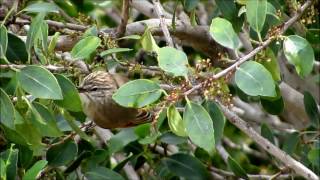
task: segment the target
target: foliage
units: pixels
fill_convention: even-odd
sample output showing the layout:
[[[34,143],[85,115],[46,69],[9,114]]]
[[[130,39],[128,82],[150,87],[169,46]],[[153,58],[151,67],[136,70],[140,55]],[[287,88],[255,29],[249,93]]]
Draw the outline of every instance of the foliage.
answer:
[[[319,76],[319,13],[316,8],[320,1],[301,0],[293,1],[259,0],[216,0],[212,1],[190,0],[168,0],[159,2],[165,15],[158,14],[157,6],[140,6],[133,1],[86,1],[66,0],[18,1],[13,4],[5,0],[0,6],[6,12],[4,16],[0,13],[0,149],[0,179],[133,179],[137,177],[144,179],[186,179],[239,178],[248,179],[264,173],[270,179],[280,176],[306,177],[304,173],[287,170],[298,165],[277,160],[275,153],[282,151],[300,161],[302,166],[320,175],[319,152],[320,148],[319,133],[320,128],[319,99]],[[108,130],[96,128],[86,116],[78,87],[88,71],[102,70],[125,72],[130,80],[113,93],[112,100],[123,107],[141,109],[152,112],[152,121],[132,127]],[[273,146],[263,150],[257,146],[259,138]],[[236,120],[239,116],[246,121],[247,127],[238,129]],[[125,3],[129,3],[129,24],[125,24],[126,14]],[[257,139],[249,135],[251,128],[260,133]],[[168,38],[174,39],[175,47],[165,45]],[[125,36],[119,36],[123,30],[120,25],[124,25]],[[284,82],[293,87],[285,89]],[[238,112],[231,116],[228,111]],[[165,33],[169,28],[169,37]]]

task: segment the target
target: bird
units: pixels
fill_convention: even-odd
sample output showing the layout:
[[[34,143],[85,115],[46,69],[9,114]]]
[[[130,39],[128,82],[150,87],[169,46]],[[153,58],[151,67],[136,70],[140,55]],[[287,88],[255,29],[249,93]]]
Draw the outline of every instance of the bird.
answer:
[[[112,98],[113,93],[115,93],[117,89],[128,81],[126,77],[120,74],[116,73],[111,74],[111,73],[104,71],[95,71],[86,76],[80,84],[78,88],[83,108],[83,110],[87,117],[95,122],[95,124],[102,128],[109,129],[130,127],[149,122],[151,121],[152,117],[151,113],[143,109],[138,109],[134,108],[124,107],[116,103]]]

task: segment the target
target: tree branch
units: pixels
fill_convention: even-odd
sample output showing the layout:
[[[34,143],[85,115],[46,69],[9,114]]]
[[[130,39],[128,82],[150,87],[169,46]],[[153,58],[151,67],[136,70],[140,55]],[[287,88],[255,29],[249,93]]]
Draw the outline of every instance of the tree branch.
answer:
[[[284,164],[295,171],[297,174],[302,176],[306,178],[306,179],[319,180],[319,178],[316,174],[299,162],[294,159],[286,153],[273,144],[263,137],[258,133],[246,122],[239,117],[233,112],[219,102],[222,111],[225,115],[229,121],[237,127],[252,139],[258,144],[266,151],[278,159]]]
[[[129,17],[129,0],[123,0],[122,3],[122,13],[121,22],[117,29],[116,36],[118,38],[122,37],[125,33],[127,24]]]
[[[231,72],[243,63],[250,59],[260,52],[260,51],[264,49],[275,39],[274,37],[270,37],[270,38],[261,43],[261,44],[249,53],[246,55],[238,59],[237,62],[227,68],[212,76],[212,79],[218,79],[222,77]],[[312,2],[312,0],[307,0],[301,7],[294,16],[290,18],[287,22],[285,22],[282,29],[280,30],[279,35],[281,35],[292,25],[299,19],[307,8],[311,6]],[[189,95],[191,93],[196,90],[200,89],[202,87],[203,83],[199,83],[199,84],[195,86],[189,90],[184,93],[185,96]]]
[[[163,32],[164,38],[165,36],[166,41],[169,46],[174,47],[174,45],[171,37],[166,23],[165,24],[165,19],[164,19],[165,17],[163,13],[161,4],[160,4],[159,0],[153,0],[153,3],[157,14],[160,20],[160,25]]]

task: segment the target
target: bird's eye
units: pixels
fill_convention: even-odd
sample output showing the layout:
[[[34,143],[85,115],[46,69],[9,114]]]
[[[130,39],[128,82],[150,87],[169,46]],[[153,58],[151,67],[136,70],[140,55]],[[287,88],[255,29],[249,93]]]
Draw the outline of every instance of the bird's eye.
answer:
[[[90,90],[95,91],[99,90],[98,89],[97,87],[94,87]]]

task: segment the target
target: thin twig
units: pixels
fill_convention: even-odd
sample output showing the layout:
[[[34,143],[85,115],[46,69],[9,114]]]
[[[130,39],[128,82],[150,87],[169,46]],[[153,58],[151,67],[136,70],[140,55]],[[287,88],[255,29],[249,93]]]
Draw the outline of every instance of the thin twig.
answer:
[[[296,160],[273,144],[263,137],[258,133],[246,122],[225,106],[220,103],[219,102],[222,111],[229,121],[237,127],[243,132],[247,135],[263,148],[266,151],[278,159],[284,164],[295,171],[297,174],[302,176],[306,178],[306,179],[319,180],[319,178],[316,174],[306,167],[303,164]]]
[[[210,167],[210,170],[222,176],[229,177],[236,177],[233,172],[228,171],[220,169],[214,167]],[[269,180],[269,179],[274,177],[274,175],[262,175],[248,174],[249,179],[256,179],[260,180],[264,179]],[[281,174],[281,170],[280,172],[276,174],[278,175],[277,177],[281,179],[286,179],[291,176],[288,174]]]
[[[262,50],[266,48],[275,38],[273,37],[270,38],[261,43],[261,45],[256,48],[246,55],[238,59],[237,62],[227,68],[216,74],[211,77],[214,79],[218,79],[222,77],[231,72],[243,63],[255,56],[258,53]],[[287,22],[284,23],[283,27],[280,32],[279,35],[281,35],[292,25],[301,17],[305,10],[311,6],[312,2],[312,0],[307,0],[301,7],[294,16],[290,18]],[[199,84],[195,86],[189,90],[184,93],[185,96],[189,95],[191,93],[196,90],[200,89],[202,87],[203,83],[199,83]]]
[[[174,47],[174,45],[171,37],[167,26],[164,19],[165,17],[163,13],[161,4],[160,4],[159,0],[153,0],[153,3],[155,7],[155,10],[160,20],[160,25],[163,32],[163,34],[169,46]]]
[[[117,29],[116,36],[118,38],[122,37],[122,35],[123,37],[126,31],[126,28],[129,17],[129,0],[123,0],[122,3],[122,13],[121,22]]]
[[[85,26],[71,23],[64,23],[56,21],[50,20],[46,20],[47,24],[50,26],[52,26],[57,27],[63,29],[65,28],[78,31],[85,31],[88,27],[89,26]],[[19,16],[23,18],[24,19],[18,18],[17,18],[15,22],[19,24],[31,24],[30,17],[25,15],[21,15]]]
[[[49,65],[45,65],[47,66],[40,66],[50,71],[59,72],[66,71],[68,68],[61,66]],[[0,64],[0,69],[21,69],[27,66],[28,65],[24,65],[10,64]]]

